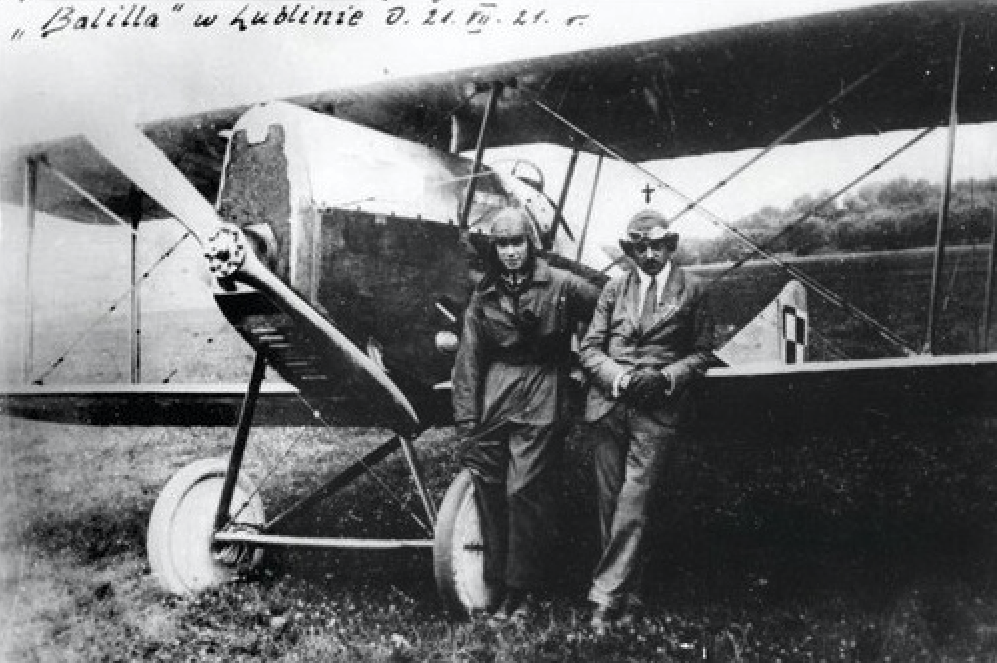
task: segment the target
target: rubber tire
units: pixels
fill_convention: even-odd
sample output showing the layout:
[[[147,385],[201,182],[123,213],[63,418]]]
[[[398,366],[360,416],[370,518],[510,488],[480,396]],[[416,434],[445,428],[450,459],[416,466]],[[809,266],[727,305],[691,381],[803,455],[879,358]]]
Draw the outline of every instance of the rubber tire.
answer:
[[[147,550],[152,574],[163,589],[178,595],[190,596],[205,589],[233,580],[239,573],[260,564],[263,549],[255,549],[237,565],[226,564],[217,559],[212,550],[213,522],[227,467],[227,459],[213,458],[195,461],[181,469],[167,482],[153,508],[148,529]],[[256,526],[264,525],[265,519],[262,501],[247,477],[240,473],[230,508],[234,515],[249,495],[253,496],[238,517],[240,523]]]
[[[484,549],[479,515],[471,472],[466,469],[458,474],[447,491],[438,515],[434,539],[434,572],[438,589],[451,608],[470,614],[494,608],[499,598],[499,587],[484,581]]]

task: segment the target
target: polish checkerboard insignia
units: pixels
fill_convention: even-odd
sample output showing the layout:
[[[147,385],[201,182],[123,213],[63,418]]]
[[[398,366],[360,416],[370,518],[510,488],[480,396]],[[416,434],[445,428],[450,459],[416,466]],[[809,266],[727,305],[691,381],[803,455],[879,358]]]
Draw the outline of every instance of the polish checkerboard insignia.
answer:
[[[757,364],[799,364],[806,361],[806,346],[809,340],[809,323],[805,288],[797,281],[793,280],[786,284],[781,292],[746,325],[735,334],[715,352],[716,356],[729,367]]]
[[[808,339],[808,318],[806,312],[791,305],[783,305],[782,312],[783,361],[787,364],[796,364],[805,362],[805,350]]]

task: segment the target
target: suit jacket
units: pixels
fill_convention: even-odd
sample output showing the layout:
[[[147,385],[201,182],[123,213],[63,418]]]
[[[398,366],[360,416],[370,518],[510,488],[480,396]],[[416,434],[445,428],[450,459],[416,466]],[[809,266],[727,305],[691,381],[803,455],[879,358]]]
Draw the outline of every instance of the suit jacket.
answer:
[[[662,369],[671,376],[673,388],[671,395],[662,399],[660,406],[648,408],[647,413],[663,425],[677,425],[687,411],[688,393],[686,388],[691,380],[703,374],[712,361],[713,327],[708,318],[704,283],[673,264],[650,326],[642,330],[640,323],[639,280],[634,272],[613,279],[606,285],[597,304],[590,326],[580,348],[580,360],[590,379],[585,416],[587,421],[598,421],[614,406],[613,385],[618,376],[634,368],[647,366]]]

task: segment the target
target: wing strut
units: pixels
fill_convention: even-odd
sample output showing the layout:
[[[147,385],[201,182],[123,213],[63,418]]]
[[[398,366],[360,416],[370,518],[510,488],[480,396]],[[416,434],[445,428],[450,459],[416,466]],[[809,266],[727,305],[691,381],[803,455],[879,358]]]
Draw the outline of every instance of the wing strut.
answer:
[[[958,91],[965,24],[961,22],[957,40],[951,96],[949,124],[943,191],[939,206],[934,257],[934,265],[932,273],[931,290],[924,347],[924,354],[934,354],[936,318],[939,312],[937,298],[944,259],[944,246],[952,183],[955,142],[958,121]]]
[[[592,184],[584,223],[577,250],[576,262],[580,262],[585,245],[592,212],[597,189],[601,175],[601,171],[605,155],[601,151],[598,156],[596,168]]]
[[[576,146],[572,151],[559,198],[555,211],[555,221],[551,231],[550,242],[553,247],[559,226],[563,225],[570,237],[571,232],[563,213],[569,189],[573,180],[574,173],[580,151]]]
[[[130,240],[130,280],[131,284],[130,319],[131,380],[133,384],[141,383],[141,291],[137,271],[138,236],[141,219],[143,214],[142,210],[143,194],[137,187],[132,186],[129,191],[128,203],[129,203],[132,232]]]
[[[27,234],[25,256],[25,291],[23,343],[23,382],[30,382],[34,361],[34,316],[32,258],[35,230],[35,222],[37,202],[37,188],[39,159],[34,157],[29,157],[26,161],[24,189],[24,204],[26,219]]]
[[[476,187],[476,179],[481,169],[486,135],[497,101],[498,97],[502,90],[503,86],[501,82],[494,82],[491,86],[488,100],[479,131],[472,171],[472,175],[469,181],[464,203],[461,213],[459,228],[463,230],[467,230],[470,212]]]
[[[25,207],[28,211],[29,243],[27,254],[31,255],[31,238],[33,230],[38,167],[43,166],[61,182],[119,225],[130,229],[131,236],[130,243],[130,379],[133,384],[141,383],[141,298],[139,286],[142,279],[147,277],[148,273],[140,279],[137,273],[137,247],[139,227],[142,215],[143,194],[135,185],[129,189],[128,200],[130,223],[124,220],[71,178],[49,163],[44,156],[28,158],[27,162],[25,191],[26,195]],[[26,353],[25,373],[24,382],[30,381],[33,362],[33,350]],[[30,272],[25,281],[30,294]],[[30,330],[27,335],[30,343],[31,335]],[[30,310],[30,299],[28,305]]]
[[[995,268],[997,268],[997,206],[992,207],[992,225],[991,246],[985,291],[985,308],[983,320],[983,345],[982,350],[984,353],[989,352],[989,342],[991,323],[991,317],[993,305],[993,298],[995,274]]]

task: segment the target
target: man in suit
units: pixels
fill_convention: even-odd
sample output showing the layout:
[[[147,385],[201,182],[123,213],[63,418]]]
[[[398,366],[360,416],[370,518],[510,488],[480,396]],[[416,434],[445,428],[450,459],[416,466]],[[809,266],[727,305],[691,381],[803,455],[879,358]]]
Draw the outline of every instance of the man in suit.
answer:
[[[649,209],[634,216],[628,223],[626,237],[619,242],[637,268],[609,282],[601,293],[590,327],[581,345],[581,362],[591,380],[584,418],[590,422],[597,485],[602,551],[588,597],[595,604],[591,625],[599,635],[606,633],[617,621],[640,609],[641,547],[649,519],[648,510],[659,474],[689,414],[689,383],[704,373],[712,359],[712,327],[706,320],[705,285],[671,262],[678,238],[663,215]]]

